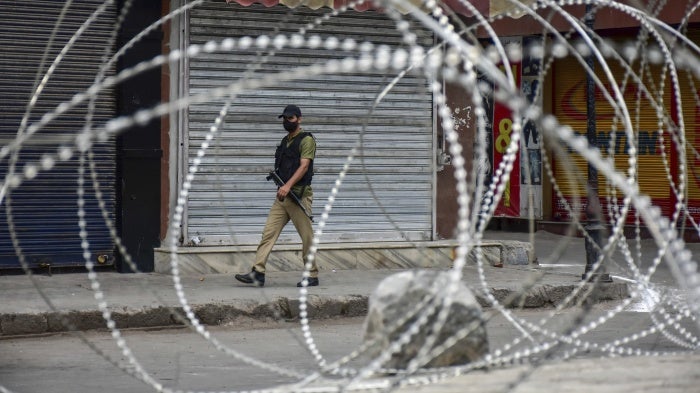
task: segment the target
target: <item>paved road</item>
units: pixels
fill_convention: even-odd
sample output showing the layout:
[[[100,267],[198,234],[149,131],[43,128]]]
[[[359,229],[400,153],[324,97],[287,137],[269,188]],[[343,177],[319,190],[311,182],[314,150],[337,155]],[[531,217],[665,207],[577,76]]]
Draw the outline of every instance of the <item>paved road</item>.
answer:
[[[122,392],[145,391],[150,390],[110,364],[68,333],[50,336],[0,340],[0,384],[16,392]],[[248,365],[222,354],[198,336],[182,328],[153,331],[125,331],[126,341],[144,367],[156,379],[166,386],[190,390],[237,390],[260,389],[294,382],[293,378],[286,377]],[[211,331],[222,343],[247,355],[291,369],[307,373],[314,370],[314,361],[304,346],[300,345],[300,332],[298,323],[284,322],[263,324],[250,320],[240,320],[225,326],[212,327]],[[329,360],[336,360],[357,347],[362,338],[362,317],[313,321],[312,331],[322,354]],[[598,343],[605,343],[628,336],[649,325],[649,313],[623,312],[611,321],[581,338]],[[557,381],[575,379],[585,388],[579,374],[586,371],[572,366],[580,363],[544,361],[545,367],[560,367],[545,373],[537,372],[538,378],[525,378],[524,385],[534,384],[541,391],[559,391]],[[492,386],[497,391],[506,391],[505,381],[517,381],[526,369],[509,367],[501,371],[469,374],[469,386]],[[519,334],[502,316],[494,316],[487,324],[491,349],[500,348]],[[657,332],[635,342],[634,348],[652,351],[679,351],[679,347]],[[113,339],[105,333],[92,331],[86,335],[96,347],[121,360]],[[610,379],[620,391],[640,391],[635,374],[630,370],[620,370],[620,377]],[[577,311],[569,308],[546,324],[548,329],[559,331],[567,330]],[[518,311],[517,316],[535,322],[546,316],[550,310]],[[600,362],[589,359],[599,356],[593,353],[578,355],[581,366],[600,370]],[[683,369],[685,377],[675,383],[700,383],[700,371],[692,372]],[[624,368],[623,362],[630,362],[642,370],[640,362],[658,361],[658,358],[617,359],[617,364]],[[603,314],[613,304],[603,304],[586,320],[592,320]],[[425,392],[462,391],[432,386]],[[591,383],[603,377],[591,375]],[[519,391],[530,391],[523,386]]]

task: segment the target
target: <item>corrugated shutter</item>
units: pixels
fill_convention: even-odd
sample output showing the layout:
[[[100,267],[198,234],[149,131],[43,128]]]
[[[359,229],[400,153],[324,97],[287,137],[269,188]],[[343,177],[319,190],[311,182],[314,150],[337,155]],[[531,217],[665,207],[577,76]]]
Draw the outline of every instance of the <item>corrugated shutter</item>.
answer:
[[[336,178],[359,135],[363,122],[368,121],[361,157],[356,157],[337,197],[322,241],[372,241],[409,239],[430,239],[432,234],[433,125],[432,98],[421,75],[414,73],[401,80],[368,118],[375,96],[392,80],[394,74],[357,73],[353,74],[315,76],[240,94],[233,102],[221,133],[210,148],[189,195],[185,241],[197,236],[203,245],[228,244],[251,244],[259,240],[267,213],[274,197],[274,184],[265,181],[266,174],[273,167],[275,147],[285,134],[278,116],[286,104],[295,103],[302,109],[304,130],[313,133],[317,141],[314,182],[314,212],[319,218]],[[209,3],[192,11],[189,19],[190,43],[195,44],[232,37],[271,35],[279,28],[280,33],[291,34],[331,10],[289,9],[282,6],[267,8],[256,5],[246,7],[230,4]],[[344,58],[348,53],[336,51],[285,48],[259,63],[254,50],[202,55],[189,61],[189,94],[201,93],[207,89],[232,83],[250,69],[257,75],[274,73],[334,58]],[[381,13],[369,12],[348,12],[330,19],[308,33],[324,37],[351,38],[359,42],[370,41],[377,45],[399,46],[402,41],[394,23]],[[207,131],[221,109],[223,100],[190,107],[189,113],[188,157],[191,162]],[[279,242],[298,242],[293,226],[289,224]],[[419,42],[426,47],[432,45],[433,39],[430,33],[419,31]],[[287,23],[280,23],[292,12]]]
[[[649,101],[643,94],[638,106],[636,102],[638,92],[637,83],[628,77],[626,87],[623,92],[635,132],[638,145],[637,175],[641,191],[651,197],[654,204],[660,207],[665,214],[669,213],[672,202],[670,187],[661,154],[656,112]],[[578,133],[585,136],[587,127],[585,86],[586,74],[582,66],[574,58],[570,57],[556,62],[554,72],[553,106],[559,121],[570,126]],[[624,130],[624,125],[618,120],[615,124],[613,110],[601,92],[596,90],[596,127],[598,138],[598,147],[605,153],[614,157],[617,170],[626,174],[628,166],[627,141]],[[567,174],[561,160],[555,163],[556,182],[570,204],[576,195],[586,200],[587,162],[580,156],[572,153],[571,158],[575,166],[574,174]],[[656,95],[660,81],[659,67],[643,74],[643,79],[650,91]],[[599,192],[606,217],[608,206],[606,200],[612,193],[608,192],[605,174],[598,172]],[[625,79],[624,69],[612,60],[607,63],[611,68],[616,84],[620,87]],[[553,193],[553,214],[559,218],[569,219],[563,202]],[[669,81],[667,76],[663,97],[664,104],[669,111],[670,96]],[[670,137],[665,129],[664,139],[667,158],[676,153],[670,149]],[[603,75],[600,65],[596,65],[596,72],[606,86],[610,85]],[[618,207],[622,204],[622,194],[616,193]],[[639,74],[639,63],[634,63],[631,67]],[[654,82],[649,82],[648,75],[654,75]],[[614,153],[608,152],[614,144]],[[608,91],[612,94],[612,90],[608,86]]]
[[[686,203],[688,212],[692,216],[696,223],[700,222],[700,156],[697,155],[700,151],[700,78],[691,71],[683,70],[679,73],[681,92],[681,98],[687,148],[686,154],[687,156],[687,201]],[[700,42],[700,30],[696,28],[688,30],[687,37],[693,42]]]
[[[77,210],[77,157],[67,161],[58,163],[54,169],[24,183],[11,196],[15,229],[23,252],[31,265],[71,265],[84,263],[80,243]],[[5,145],[15,137],[31,95],[41,59],[64,3],[56,1],[4,1],[0,2],[0,130],[0,144]],[[115,7],[111,6],[103,13],[65,56],[46,86],[31,114],[29,124],[36,122],[46,113],[55,109],[60,103],[70,100],[74,94],[85,91],[93,82],[105,53],[105,45],[114,29],[116,16]],[[71,141],[73,136],[83,128],[87,111],[87,103],[60,117],[34,136],[21,149],[17,169],[20,173],[26,163],[38,163],[45,153],[56,153],[58,146]],[[100,0],[77,0],[70,6],[56,36],[44,67],[47,68],[79,27],[104,2]],[[89,178],[86,182],[86,215],[88,236],[93,256],[106,255],[111,259],[113,244],[96,201]],[[110,216],[114,219],[115,187],[115,143],[111,140],[95,146],[94,153],[101,188]],[[11,242],[5,207],[7,201],[3,200],[0,209],[0,267],[18,267],[19,263]],[[112,91],[104,91],[97,102],[93,120],[95,127],[114,117],[116,100]],[[4,177],[8,169],[8,159],[0,161],[0,176]]]

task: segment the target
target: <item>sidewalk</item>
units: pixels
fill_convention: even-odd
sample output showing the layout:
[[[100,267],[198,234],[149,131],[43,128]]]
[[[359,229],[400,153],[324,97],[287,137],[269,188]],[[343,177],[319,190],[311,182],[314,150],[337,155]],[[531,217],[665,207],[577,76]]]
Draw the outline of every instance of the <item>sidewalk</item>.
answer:
[[[102,329],[106,326],[86,273],[61,274],[32,276],[36,285],[51,302],[56,309],[51,309],[40,295],[29,277],[22,275],[0,275],[0,337],[57,332],[67,330],[58,317],[60,313],[79,330]],[[232,274],[216,274],[182,278],[183,291],[188,303],[202,323],[212,325],[228,323],[238,318],[268,319],[274,317],[293,319],[298,317],[299,292],[295,285],[301,277],[301,272],[269,272],[263,289],[237,283]],[[173,311],[182,313],[182,308],[174,289],[172,276],[158,273],[130,274],[106,272],[96,274],[107,305],[119,329],[173,326],[181,323],[172,315]],[[579,283],[583,267],[582,263],[574,266],[541,267],[537,265],[522,266],[484,267],[488,290],[500,301],[522,293],[523,284],[538,276],[537,282],[510,307],[551,307],[562,301]],[[376,269],[372,270],[322,270],[320,276],[321,286],[309,288],[309,317],[315,319],[365,315],[370,294],[382,279],[401,270]],[[483,306],[489,306],[479,280],[476,266],[471,265],[464,268],[464,280],[475,293]],[[628,296],[627,283],[617,280],[604,286],[599,301],[621,299]]]

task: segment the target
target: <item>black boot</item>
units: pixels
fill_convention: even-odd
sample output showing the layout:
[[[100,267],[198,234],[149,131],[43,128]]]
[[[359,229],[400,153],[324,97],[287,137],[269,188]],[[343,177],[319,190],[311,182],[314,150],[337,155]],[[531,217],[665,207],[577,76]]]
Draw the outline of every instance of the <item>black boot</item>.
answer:
[[[314,286],[318,286],[319,284],[319,279],[316,277],[310,277],[306,280],[308,280],[307,285],[309,287]],[[297,282],[297,287],[302,287],[303,280],[298,283]]]
[[[265,282],[265,274],[257,272],[253,267],[252,272],[245,274],[235,274],[235,278],[239,281],[246,284],[252,284],[259,287],[263,287]]]

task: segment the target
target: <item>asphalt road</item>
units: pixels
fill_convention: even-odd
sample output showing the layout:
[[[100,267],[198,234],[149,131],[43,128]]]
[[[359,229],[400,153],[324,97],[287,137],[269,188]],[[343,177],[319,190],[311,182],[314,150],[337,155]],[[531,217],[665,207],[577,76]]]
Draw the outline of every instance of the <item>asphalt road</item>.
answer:
[[[152,390],[102,358],[70,333],[49,336],[0,340],[0,385],[14,392],[131,392]],[[295,379],[243,363],[219,351],[199,336],[185,329],[169,329],[154,331],[137,330],[124,332],[124,338],[143,368],[155,379],[170,388],[205,391],[262,389],[296,381]],[[263,323],[241,320],[232,325],[211,327],[212,335],[229,348],[258,359],[307,374],[316,369],[314,359],[302,344],[301,333],[298,323],[288,322]],[[312,322],[311,330],[319,350],[327,360],[333,361],[349,353],[361,343],[363,330],[363,317]],[[622,312],[609,322],[580,338],[602,344],[625,338],[640,331],[651,324],[649,314],[644,312]],[[491,351],[513,341],[520,332],[500,315],[496,315],[487,322]],[[660,333],[654,333],[634,342],[632,347],[651,351],[684,351]],[[111,337],[105,332],[89,332],[86,336],[95,346],[120,362],[124,360]],[[554,317],[545,324],[548,329],[561,332],[569,330],[573,320],[578,323],[576,310],[568,309]],[[550,309],[517,312],[518,316],[534,323],[549,315]],[[582,322],[596,320],[615,304],[602,304]],[[560,351],[544,362],[558,362]],[[533,347],[533,343],[525,339],[521,347]],[[599,356],[595,353],[578,353],[582,357]],[[360,359],[350,365],[355,367],[367,360]],[[696,332],[695,326],[688,325],[688,330]]]

